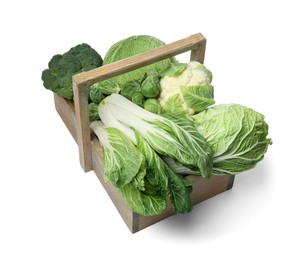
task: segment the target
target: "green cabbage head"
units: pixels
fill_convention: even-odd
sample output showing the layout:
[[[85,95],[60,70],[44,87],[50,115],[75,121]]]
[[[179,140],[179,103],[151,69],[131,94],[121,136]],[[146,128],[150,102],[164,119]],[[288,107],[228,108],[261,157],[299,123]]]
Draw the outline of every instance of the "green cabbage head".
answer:
[[[209,144],[214,152],[213,163],[213,174],[236,174],[254,167],[257,163],[263,159],[268,147],[272,142],[271,138],[267,138],[268,132],[268,125],[264,120],[264,116],[254,110],[238,104],[222,104],[210,108],[196,115],[192,116],[196,127],[199,132]]]

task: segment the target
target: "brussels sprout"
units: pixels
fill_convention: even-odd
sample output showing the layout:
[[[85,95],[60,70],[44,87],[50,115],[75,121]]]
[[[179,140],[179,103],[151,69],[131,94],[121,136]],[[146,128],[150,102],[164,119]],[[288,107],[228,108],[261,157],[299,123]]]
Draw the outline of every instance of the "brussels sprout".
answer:
[[[129,99],[130,101],[135,93],[140,93],[141,89],[141,83],[138,81],[131,81],[129,82],[123,86],[121,86],[121,92],[120,94]]]
[[[141,85],[141,93],[147,98],[156,98],[159,94],[161,89],[160,85],[159,78],[157,75],[153,74],[152,75],[148,75],[143,81]]]
[[[117,84],[116,82],[111,79],[110,79],[99,82],[94,85],[98,85],[100,88],[101,92],[105,95],[109,95],[113,93],[118,93],[120,92],[120,88]]]
[[[96,84],[95,84],[91,86],[89,90],[89,96],[92,102],[96,104],[99,104],[105,97],[105,96],[102,92],[101,88]]]
[[[151,98],[147,99],[144,103],[144,109],[145,109],[153,113],[157,114],[161,114],[161,106],[159,101],[157,101],[159,100],[154,98]]]
[[[131,101],[141,107],[143,107],[144,106],[145,98],[140,92],[133,94]]]
[[[88,106],[89,118],[90,123],[91,121],[95,121],[100,119],[98,111],[98,105],[94,103],[90,103]]]

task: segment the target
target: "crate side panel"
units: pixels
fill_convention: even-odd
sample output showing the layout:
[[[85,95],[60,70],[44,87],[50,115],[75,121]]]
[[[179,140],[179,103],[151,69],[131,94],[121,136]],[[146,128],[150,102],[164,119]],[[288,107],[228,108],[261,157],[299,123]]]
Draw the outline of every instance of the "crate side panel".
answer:
[[[128,227],[133,234],[134,232],[134,215],[132,211],[128,208],[122,198],[118,192],[118,190],[113,186],[111,182],[105,182],[104,179],[104,170],[102,162],[102,152],[101,147],[97,138],[93,136],[92,143],[92,163],[94,171],[97,177],[101,183],[111,199],[120,214]]]
[[[197,176],[191,175],[187,177],[192,181],[193,185],[193,190],[191,195],[192,201],[194,205],[214,196],[219,194],[229,189],[230,184],[232,177],[230,176],[213,176],[209,179],[202,178],[201,176]]]
[[[234,176],[213,176],[209,179],[205,179],[200,176],[190,175],[186,177],[193,182],[193,190],[191,194],[191,198],[194,205],[219,194],[231,188],[234,180]],[[160,221],[174,214],[173,209],[169,201],[168,202],[168,206],[164,212],[160,215],[156,216],[146,217],[139,214],[139,230],[143,229]]]
[[[77,140],[76,128],[75,125],[76,125],[75,114],[74,106],[72,101],[64,99],[64,98],[57,96],[59,95],[54,94],[54,98],[55,106],[57,112],[60,116],[62,120],[68,129],[75,141]]]

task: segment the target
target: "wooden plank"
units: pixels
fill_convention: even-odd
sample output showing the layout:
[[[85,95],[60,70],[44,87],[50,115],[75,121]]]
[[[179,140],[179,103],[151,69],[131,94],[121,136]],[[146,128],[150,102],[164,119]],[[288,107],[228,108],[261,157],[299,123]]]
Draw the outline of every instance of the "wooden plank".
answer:
[[[189,37],[142,53],[104,66],[85,72],[83,72],[73,76],[73,87],[76,118],[76,127],[79,149],[80,163],[85,172],[92,170],[92,165],[90,142],[90,134],[88,110],[88,88],[93,84],[113,77],[133,70],[156,62],[191,50],[191,59],[194,60],[203,61],[205,49],[205,38],[199,33]]]
[[[92,145],[92,165],[95,173],[101,183],[111,199],[130,231],[133,232],[133,225],[134,213],[128,208],[120,195],[115,187],[113,186],[111,182],[105,182],[104,179],[104,170],[102,162],[102,154],[101,147],[97,138],[93,136]]]
[[[68,129],[75,141],[77,141],[77,136],[76,129],[75,124],[76,126],[75,113],[74,105],[73,101],[67,100],[60,97],[55,94],[54,93],[54,97],[55,107],[58,113]]]
[[[192,49],[190,59],[192,61],[197,61],[201,63],[204,63],[205,52],[206,46],[206,40],[202,35],[198,35],[198,48],[196,48]]]
[[[77,141],[79,148],[79,155],[80,163],[82,167],[85,172],[92,170],[91,142],[90,137],[89,119],[88,108],[88,87],[77,83],[75,80],[73,83],[74,98],[75,108],[76,123]]]
[[[205,179],[200,176],[189,175],[189,176],[185,177],[192,181],[193,190],[191,194],[192,203],[195,205],[201,202],[228,190],[229,184],[233,184],[234,176],[213,176],[209,179]],[[160,215],[149,217],[139,216],[139,222],[138,231],[143,229],[164,219],[174,214],[172,206],[168,199],[168,205],[165,211]]]

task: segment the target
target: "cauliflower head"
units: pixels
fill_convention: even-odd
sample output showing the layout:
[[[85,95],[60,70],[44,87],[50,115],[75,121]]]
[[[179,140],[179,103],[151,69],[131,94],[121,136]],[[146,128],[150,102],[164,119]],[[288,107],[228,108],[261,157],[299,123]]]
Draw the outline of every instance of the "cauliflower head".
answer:
[[[179,73],[167,73],[161,78],[160,83],[161,90],[158,98],[162,108],[165,112],[169,112],[173,114],[181,114],[185,113],[190,115],[203,110],[207,107],[199,99],[206,99],[210,100],[209,104],[214,103],[213,96],[213,88],[210,84],[212,80],[212,73],[202,64],[196,61],[192,61],[187,64],[184,64],[183,70],[181,68]]]

